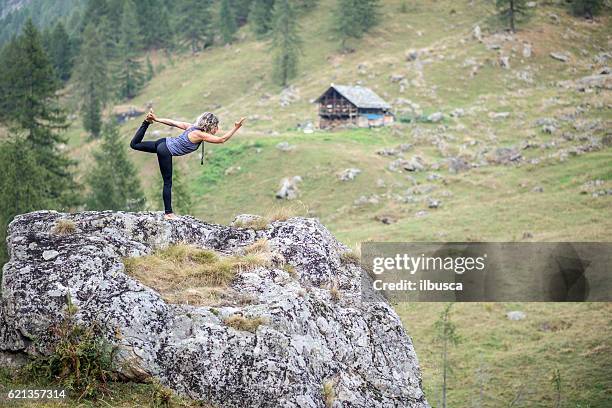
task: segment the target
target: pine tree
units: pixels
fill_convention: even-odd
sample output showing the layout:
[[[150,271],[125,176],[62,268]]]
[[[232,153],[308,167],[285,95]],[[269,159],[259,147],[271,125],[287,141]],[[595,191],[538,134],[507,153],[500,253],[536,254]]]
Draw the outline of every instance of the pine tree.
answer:
[[[299,27],[296,19],[295,12],[289,0],[277,0],[274,5],[273,16],[274,27],[273,32],[272,46],[275,52],[274,61],[273,77],[278,84],[282,86],[287,86],[289,80],[295,77],[297,73],[297,66],[302,42],[299,36],[298,31]]]
[[[604,6],[604,0],[572,0],[571,4],[570,2],[572,12],[577,16],[582,16],[588,19],[592,19],[594,15],[598,14]]]
[[[25,132],[27,144],[22,148],[32,149],[38,163],[42,169],[39,181],[45,190],[48,198],[56,208],[74,205],[78,200],[78,195],[72,172],[74,162],[59,150],[59,144],[66,142],[57,132],[66,128],[65,114],[58,104],[56,95],[61,86],[50,61],[43,49],[40,34],[30,19],[24,26],[23,33],[6,47],[0,60],[0,90],[2,94],[0,109],[0,120],[7,127]]]
[[[55,70],[60,80],[67,81],[70,77],[72,66],[72,47],[70,39],[63,24],[59,21],[49,34],[47,50]]]
[[[54,207],[55,203],[49,199],[50,195],[46,187],[41,181],[45,179],[44,169],[38,164],[34,151],[28,148],[23,148],[29,144],[22,136],[14,136],[0,144],[0,191],[2,191],[2,198],[0,202],[0,268],[8,259],[5,238],[7,226],[17,214]]]
[[[498,10],[498,14],[501,20],[505,23],[509,24],[510,29],[514,34],[516,31],[516,25],[519,20],[528,16],[527,11],[526,0],[496,0],[496,6]]]
[[[138,29],[137,21],[136,8],[132,0],[127,0],[124,4],[121,20],[120,33],[120,39],[118,48],[119,56],[117,77],[118,87],[118,96],[121,98],[130,99],[136,96],[144,82],[144,75],[142,71],[142,67],[137,55],[137,51],[141,49],[142,42],[140,33]]]
[[[138,19],[137,24],[139,24],[141,33],[143,38],[143,46],[148,49],[155,48],[162,48],[169,45],[172,36],[169,23],[166,2],[162,0],[140,0],[136,3]]]
[[[377,25],[380,19],[379,6],[379,0],[357,0],[355,3],[356,10],[358,17],[358,23],[362,29],[363,33],[367,32],[372,28]]]
[[[237,30],[236,20],[232,9],[229,0],[221,0],[219,19],[219,29],[224,45],[233,42],[233,37]]]
[[[102,45],[103,49],[102,53],[106,60],[109,67],[113,65],[113,63],[120,59],[120,52],[119,45],[121,37],[121,30],[117,30],[116,26],[117,22],[112,20],[108,16],[103,16],[97,26],[95,26],[98,38]],[[80,38],[84,39],[85,36],[83,32]]]
[[[99,137],[102,125],[101,112],[108,101],[110,88],[109,83],[108,68],[105,56],[104,45],[94,26],[90,23],[85,30],[83,36],[83,45],[78,64],[75,68],[75,81],[77,85],[79,97],[81,101],[81,112],[83,119],[83,126],[94,137]]]
[[[237,26],[240,27],[247,23],[249,14],[252,4],[254,0],[229,0],[229,5],[231,9],[234,16],[234,20]]]
[[[378,7],[379,8],[378,0],[339,0],[333,13],[334,29],[340,40],[342,49],[346,49],[346,41],[351,38],[357,39],[362,37],[364,33],[368,31],[378,23],[379,19]]]
[[[104,127],[102,142],[98,151],[94,152],[94,165],[91,171],[86,177],[91,190],[87,199],[87,207],[92,210],[140,211],[144,208],[145,198],[135,168],[129,159],[125,145],[120,137],[117,125],[113,122],[109,122]]]
[[[206,16],[210,16],[210,12],[211,0],[184,0],[181,7],[177,30],[180,36],[181,43],[189,47],[193,54],[212,44],[213,36],[210,21]],[[194,23],[194,16],[204,16],[197,19],[197,23]]]
[[[171,21],[167,6],[164,2],[160,9],[157,31],[158,32],[157,41],[155,45],[160,48],[165,49],[171,47],[175,40],[174,39],[175,36],[171,26]]]
[[[254,0],[251,6],[249,17],[249,22],[251,27],[257,38],[262,38],[272,29],[272,11],[274,3],[274,0]]]

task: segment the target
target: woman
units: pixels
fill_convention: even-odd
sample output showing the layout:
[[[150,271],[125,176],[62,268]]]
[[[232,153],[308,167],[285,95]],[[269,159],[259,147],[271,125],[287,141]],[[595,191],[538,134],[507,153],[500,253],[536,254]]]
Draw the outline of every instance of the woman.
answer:
[[[226,143],[242,125],[246,118],[242,118],[234,124],[234,128],[221,137],[214,136],[219,130],[218,124],[219,120],[213,113],[205,112],[199,116],[194,124],[167,119],[159,118],[151,110],[147,115],[145,120],[135,134],[130,144],[131,149],[157,154],[158,161],[163,181],[163,190],[162,194],[165,212],[165,218],[170,219],[177,218],[172,210],[171,199],[172,177],[172,156],[179,156],[195,152],[202,142],[217,143]],[[185,130],[182,134],[175,138],[162,138],[155,141],[142,141],[148,127],[153,122],[158,122],[172,127],[176,127]]]

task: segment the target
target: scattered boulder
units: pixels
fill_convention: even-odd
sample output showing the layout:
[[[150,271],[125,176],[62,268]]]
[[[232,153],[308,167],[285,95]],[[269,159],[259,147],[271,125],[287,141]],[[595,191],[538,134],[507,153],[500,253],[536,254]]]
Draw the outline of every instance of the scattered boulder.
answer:
[[[418,57],[418,51],[413,49],[406,51],[405,57],[406,61],[411,62],[411,61],[415,61]]]
[[[300,98],[298,90],[292,85],[291,86],[284,88],[281,92],[279,99],[280,104],[283,108],[289,105],[294,102],[298,101]]]
[[[522,54],[524,58],[530,58],[532,55],[532,47],[530,43],[523,43],[523,45]]]
[[[415,172],[421,171],[425,169],[423,162],[423,159],[419,156],[414,156],[409,160],[403,160],[401,164],[401,166],[404,170],[408,171]]]
[[[510,116],[510,112],[489,112],[488,114],[489,118],[494,119],[505,119],[509,117]]]
[[[548,118],[544,117],[546,118],[539,118],[534,122],[534,126],[552,126],[556,127],[559,126],[558,121],[552,118]]]
[[[597,197],[609,195],[612,195],[612,188],[605,188],[605,181],[600,179],[590,180],[583,184],[580,188],[580,194],[589,194],[593,197]]]
[[[456,108],[450,112],[450,116],[453,117],[460,118],[458,117],[463,117],[465,114],[465,110],[462,108]]]
[[[583,91],[594,88],[612,90],[612,75],[602,74],[594,75],[583,77],[575,81],[575,85],[577,89]]]
[[[436,123],[442,121],[444,118],[444,114],[440,112],[436,112],[427,116],[427,121],[434,123]]]
[[[295,176],[291,177],[287,177],[282,179],[280,183],[280,187],[275,196],[278,199],[283,199],[292,200],[298,197],[299,192],[298,188],[298,184],[302,182],[302,178],[299,176]]]
[[[526,314],[524,312],[520,311],[511,311],[506,313],[506,316],[509,320],[516,321],[522,320],[526,318]]]
[[[500,66],[505,69],[509,69],[511,68],[508,56],[502,56],[501,58],[500,56],[499,62]]]
[[[551,52],[550,55],[553,59],[563,62],[568,62],[570,58],[569,54],[564,52]]]
[[[361,170],[356,168],[348,168],[339,173],[338,176],[339,180],[342,181],[349,181],[354,179],[357,175],[361,173]]]
[[[530,84],[534,82],[534,80],[533,76],[531,72],[526,70],[520,70],[516,72],[516,77],[520,80],[522,81]]]
[[[427,201],[428,208],[433,209],[434,209],[438,208],[441,204],[440,200],[434,199],[428,196]]]
[[[461,157],[451,157],[447,159],[448,168],[449,172],[454,173],[458,173],[462,171],[469,170],[471,167],[469,163],[464,159]]]
[[[285,141],[278,143],[276,146],[277,149],[284,152],[288,152],[293,150],[297,147],[294,145],[290,145],[288,142]]]
[[[357,206],[362,206],[368,204],[378,204],[379,202],[379,197],[377,194],[373,194],[369,196],[370,197],[363,195],[359,197],[359,198],[354,201],[354,205]]]
[[[398,154],[398,152],[396,149],[392,148],[383,148],[376,151],[376,154],[383,156],[394,156]]]
[[[472,31],[472,37],[478,41],[482,42],[483,38],[482,39],[482,34],[481,29],[479,25],[475,25]]]
[[[507,164],[519,162],[522,158],[522,154],[521,154],[520,150],[514,147],[500,147],[496,148],[491,159],[494,163],[499,164]]]
[[[318,408],[325,406],[321,385],[333,380],[335,404],[363,408],[378,406],[405,406],[424,408],[428,406],[421,387],[422,379],[413,345],[397,314],[383,297],[369,291],[362,293],[362,278],[368,274],[357,263],[345,261],[343,255],[350,249],[341,243],[316,219],[298,217],[272,223],[267,229],[258,231],[206,223],[186,215],[168,222],[161,213],[89,212],[70,214],[41,211],[15,217],[9,228],[7,241],[11,258],[5,266],[0,298],[0,351],[23,355],[48,355],[57,339],[52,328],[59,326],[68,296],[76,308],[75,320],[82,325],[97,325],[100,334],[116,348],[115,367],[125,378],[139,380],[152,377],[182,396],[193,398],[209,404],[231,408],[264,406]],[[266,240],[275,257],[269,264],[239,269],[230,290],[253,300],[246,305],[210,307],[168,303],[159,293],[126,273],[123,258],[144,256],[173,244],[186,243],[215,252],[219,256],[242,256],[244,249],[260,240]],[[77,233],[61,236],[49,233],[58,219],[69,219],[78,225]],[[236,315],[263,321],[254,330],[248,331],[226,324],[228,319]],[[41,253],[50,250],[59,251],[56,262],[41,262]],[[282,264],[290,264],[295,268],[296,278],[283,270]]]
[[[398,144],[397,149],[398,151],[403,153],[408,151],[412,149],[413,145],[408,143],[403,143],[399,145]]]

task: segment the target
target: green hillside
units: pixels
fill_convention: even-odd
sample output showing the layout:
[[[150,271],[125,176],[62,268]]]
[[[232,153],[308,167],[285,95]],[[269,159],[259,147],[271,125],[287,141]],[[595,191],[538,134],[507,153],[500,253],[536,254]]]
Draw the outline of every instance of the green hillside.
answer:
[[[342,241],[353,248],[366,240],[397,241],[612,241],[612,195],[605,195],[612,187],[612,149],[610,141],[612,95],[609,89],[592,89],[585,92],[558,84],[598,73],[611,61],[612,23],[608,13],[591,22],[571,16],[564,7],[538,1],[532,16],[513,37],[501,32],[494,21],[491,1],[406,1],[407,13],[400,12],[403,1],[383,1],[381,23],[364,38],[349,44],[356,51],[342,54],[330,30],[334,1],[321,0],[316,8],[300,19],[303,47],[298,78],[291,83],[297,99],[281,107],[282,89],[272,83],[269,44],[255,39],[247,24],[237,35],[240,40],[226,47],[216,46],[198,54],[152,54],[157,73],[138,97],[126,103],[142,108],[150,102],[159,116],[191,121],[204,110],[219,114],[222,128],[229,128],[241,115],[249,118],[241,131],[225,145],[206,146],[210,154],[204,167],[194,155],[176,159],[195,198],[191,215],[210,222],[228,223],[240,213],[264,214],[276,207],[290,206],[299,213],[317,217]],[[456,304],[453,314],[463,341],[451,354],[456,363],[448,398],[450,407],[554,407],[553,370],[560,369],[562,407],[604,407],[612,405],[611,311],[608,304]],[[398,120],[395,125],[381,129],[344,129],[304,134],[296,125],[317,121],[317,105],[310,102],[324,92],[330,83],[367,85],[394,106]],[[423,303],[395,306],[413,339],[423,371],[425,389],[431,406],[438,406],[441,370],[432,327],[443,305]],[[161,183],[155,156],[130,151],[154,209],[161,209]],[[89,141],[77,117],[68,131],[70,154],[79,159],[79,174],[85,175],[98,142]],[[400,156],[383,156],[375,152],[403,144],[412,145],[403,155],[407,161],[418,155],[427,169],[419,172],[391,171],[388,166]],[[282,177],[302,176],[299,200],[288,202],[274,198]],[[448,169],[448,159],[458,157],[479,166],[455,173]],[[126,145],[140,123],[139,118],[120,126]],[[504,165],[501,148],[514,148],[524,159]],[[150,128],[148,139],[179,134],[157,124]],[[336,176],[342,170],[354,167],[362,171],[353,181],[342,182]],[[505,319],[508,310],[525,310],[528,319],[517,322]],[[442,122],[430,123],[422,118],[437,111],[445,114]],[[471,32],[476,24],[483,30],[483,42],[476,40]],[[568,52],[567,63],[552,58],[549,53]],[[282,141],[296,147],[287,153],[275,147]],[[500,57],[509,56],[510,69],[500,66]],[[525,42],[531,45],[532,56],[522,56]],[[441,201],[439,208],[429,208],[428,199]],[[420,106],[413,112],[402,98]],[[449,113],[461,108],[464,114],[454,118]],[[415,50],[418,56],[412,61],[409,50]]]
[[[191,121],[200,111],[211,110],[219,114],[222,127],[230,127],[239,116],[249,116],[246,126],[226,145],[208,147],[213,154],[204,168],[194,156],[174,161],[188,170],[189,183],[197,199],[192,214],[205,220],[227,223],[239,212],[261,213],[271,206],[283,204],[273,197],[281,177],[299,175],[303,178],[301,201],[310,214],[317,216],[345,242],[352,245],[365,239],[440,240],[519,240],[525,232],[535,240],[605,240],[610,238],[610,198],[579,195],[581,184],[601,178],[609,189],[612,173],[609,147],[575,157],[566,150],[587,144],[584,136],[600,137],[610,129],[609,90],[586,93],[557,86],[557,81],[590,75],[600,67],[593,59],[606,48],[612,32],[607,15],[592,23],[572,17],[562,8],[538,6],[529,22],[508,42],[502,34],[493,35],[492,10],[488,5],[440,1],[408,7],[408,13],[400,13],[400,2],[384,2],[382,23],[355,46],[355,53],[341,54],[330,31],[333,2],[324,1],[300,21],[304,43],[299,76],[292,84],[299,99],[282,108],[279,101],[282,90],[271,82],[268,43],[254,40],[247,26],[237,36],[243,39],[230,46],[213,48],[194,56],[187,54],[154,58],[154,65],[165,67],[131,104],[140,107],[151,101],[158,115]],[[359,83],[374,89],[400,112],[405,106],[395,103],[399,97],[418,104],[424,115],[441,110],[446,115],[442,123],[398,123],[390,129],[350,130],[304,134],[295,130],[298,123],[317,122],[317,105],[310,103],[332,83]],[[404,203],[396,201],[414,182],[386,168],[395,157],[378,156],[374,151],[403,143],[415,145],[404,157],[421,156],[426,164],[439,163],[441,180],[427,181],[428,171],[411,174],[418,183],[436,188],[430,195],[443,201],[439,209],[428,211],[426,202]],[[458,156],[477,162],[490,160],[496,148],[516,146],[528,162],[521,165],[489,165],[450,175],[443,159]],[[151,204],[159,207],[156,158],[135,151],[131,153],[152,196]],[[86,158],[92,148],[76,121],[69,133],[75,156]],[[350,166],[364,171],[352,182],[339,182],[335,174]],[[557,127],[553,134],[544,133],[536,119],[554,118]],[[359,196],[379,195],[378,203],[357,207],[352,204]],[[550,52],[570,52],[571,58],[567,64],[549,57]],[[135,120],[121,127],[127,141],[139,123]],[[470,32],[477,23],[483,29],[484,43],[475,40]],[[285,140],[297,148],[287,153],[277,150],[274,145]],[[403,92],[390,76],[403,75],[408,83]],[[161,131],[150,138],[176,134],[158,124],[151,129]],[[373,219],[377,215],[391,217],[396,223],[387,226]],[[508,55],[511,69],[499,67],[499,54]],[[523,42],[532,44],[532,57],[522,57]],[[420,53],[416,61],[407,61],[406,54],[412,48]],[[448,114],[458,107],[465,111],[465,116],[453,119]],[[225,177],[224,171],[232,165],[242,170]],[[527,72],[533,83],[516,78],[522,72]],[[491,118],[494,112],[508,112],[508,118]],[[422,219],[414,216],[421,208],[429,212]],[[480,67],[475,76],[469,75],[475,64]],[[377,187],[377,179],[383,179],[386,187]],[[522,142],[534,147],[520,151]],[[541,185],[543,193],[531,192]],[[549,17],[554,12],[560,23]],[[492,43],[501,49],[488,49]],[[538,164],[527,163],[538,158]]]

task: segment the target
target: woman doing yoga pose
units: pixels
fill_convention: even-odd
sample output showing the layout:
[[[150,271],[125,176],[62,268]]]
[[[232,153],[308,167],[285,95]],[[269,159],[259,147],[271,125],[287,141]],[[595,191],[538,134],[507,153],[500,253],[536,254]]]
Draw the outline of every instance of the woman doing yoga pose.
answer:
[[[145,120],[135,134],[130,144],[130,148],[140,151],[157,154],[160,171],[163,179],[163,190],[162,195],[166,218],[170,219],[175,218],[172,208],[171,200],[172,178],[172,157],[184,155],[196,151],[202,142],[217,143],[226,143],[242,125],[246,118],[242,118],[234,124],[234,128],[222,136],[214,136],[219,130],[217,116],[209,112],[205,112],[199,116],[194,124],[169,119],[159,118],[151,110],[147,115]],[[155,141],[142,141],[149,125],[155,121],[172,127],[176,127],[185,130],[179,137],[162,138]]]

